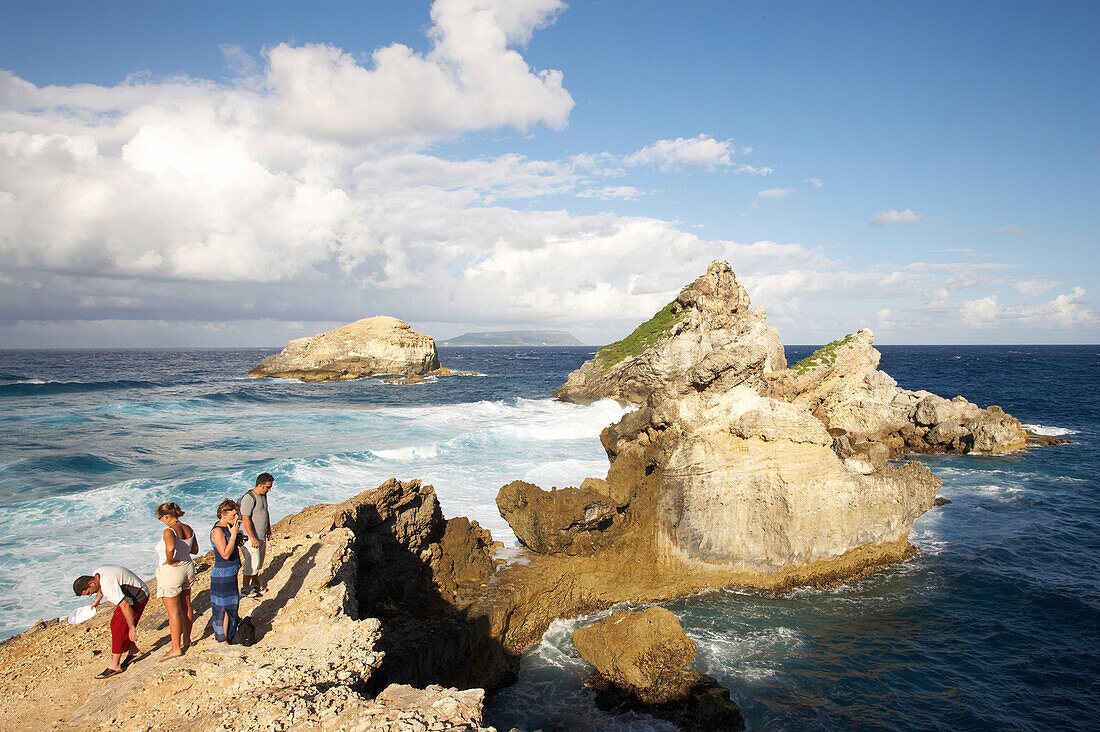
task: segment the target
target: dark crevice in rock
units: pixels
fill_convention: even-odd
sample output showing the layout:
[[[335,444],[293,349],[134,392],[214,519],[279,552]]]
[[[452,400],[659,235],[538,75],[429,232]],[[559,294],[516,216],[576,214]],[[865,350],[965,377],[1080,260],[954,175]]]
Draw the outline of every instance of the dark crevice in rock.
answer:
[[[512,682],[518,669],[518,657],[505,651],[501,643],[491,636],[488,617],[468,612],[465,602],[486,584],[493,567],[488,532],[464,518],[444,521],[434,490],[415,481],[404,483],[392,479],[378,488],[372,502],[362,502],[338,517],[334,528],[345,527],[354,533],[352,566],[354,574],[354,618],[379,618],[383,635],[375,648],[386,655],[367,681],[367,693],[372,696],[394,682],[422,688],[435,683],[445,687],[495,689]]]

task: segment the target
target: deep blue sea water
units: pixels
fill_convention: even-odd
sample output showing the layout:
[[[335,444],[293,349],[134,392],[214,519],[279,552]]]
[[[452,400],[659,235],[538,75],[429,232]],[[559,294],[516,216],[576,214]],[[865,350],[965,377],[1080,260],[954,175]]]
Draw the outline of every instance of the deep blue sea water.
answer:
[[[420,478],[436,487],[446,514],[474,517],[511,545],[515,541],[493,503],[498,487],[518,477],[546,487],[570,485],[607,472],[598,432],[624,412],[610,402],[584,407],[552,401],[549,395],[593,348],[443,348],[440,359],[451,368],[480,371],[484,376],[443,378],[421,386],[391,387],[374,380],[328,384],[246,379],[244,372],[273,350],[0,351],[0,638],[19,631],[38,618],[64,615],[76,605],[71,578],[100,564],[122,563],[151,576],[158,527],[151,511],[163,500],[179,501],[194,524],[214,523],[213,510],[223,496],[240,497],[260,470],[276,474],[271,506],[278,517],[319,501],[339,501],[390,477]],[[904,386],[996,405],[1049,433],[1067,434],[1074,443],[1002,456],[926,457],[952,503],[922,516],[910,537],[921,551],[917,558],[849,587],[780,595],[725,589],[667,603],[699,646],[695,666],[726,684],[754,730],[854,729],[1031,730],[1096,730],[1100,692],[1100,492],[1094,471],[1100,451],[1100,346],[916,347],[882,347],[882,367]],[[582,682],[589,670],[573,649],[568,633],[594,617],[558,621],[525,657],[520,683],[490,701],[487,720],[501,729],[670,729],[638,716],[610,717],[596,710]],[[788,360],[798,360],[813,348],[788,346]]]

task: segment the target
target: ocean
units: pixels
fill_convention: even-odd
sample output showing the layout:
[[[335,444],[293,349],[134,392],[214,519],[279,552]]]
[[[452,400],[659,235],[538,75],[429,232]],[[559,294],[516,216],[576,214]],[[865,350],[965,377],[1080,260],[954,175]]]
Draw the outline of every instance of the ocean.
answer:
[[[246,371],[275,349],[99,350],[0,351],[0,638],[19,632],[39,618],[64,616],[79,603],[71,591],[72,578],[101,564],[120,563],[151,577],[160,527],[152,512],[164,500],[179,502],[196,528],[214,523],[214,508],[223,497],[239,498],[261,470],[277,476],[270,502],[276,519],[312,503],[340,501],[393,476],[434,484],[446,516],[470,516],[511,546],[516,540],[494,507],[497,489],[518,478],[546,487],[575,485],[608,469],[598,433],[625,413],[617,404],[569,405],[549,396],[595,349],[579,348],[440,348],[443,365],[482,373],[398,388],[374,380],[321,384],[245,378]],[[929,456],[922,459],[944,480],[940,495],[952,501],[918,519],[910,538],[921,550],[916,558],[851,586],[778,595],[742,590],[716,590],[666,603],[699,647],[694,667],[719,679],[742,708],[750,730],[1097,729],[1100,688],[1100,492],[1094,472],[1100,447],[1100,346],[882,347],[882,367],[904,386],[1001,406],[1040,432],[1068,437],[1073,443],[999,456]],[[557,621],[524,657],[519,683],[489,700],[485,720],[499,728],[593,730],[672,729],[641,716],[602,714],[581,684],[589,671],[572,646],[569,632],[601,615]],[[787,347],[790,363],[809,354],[813,347]]]

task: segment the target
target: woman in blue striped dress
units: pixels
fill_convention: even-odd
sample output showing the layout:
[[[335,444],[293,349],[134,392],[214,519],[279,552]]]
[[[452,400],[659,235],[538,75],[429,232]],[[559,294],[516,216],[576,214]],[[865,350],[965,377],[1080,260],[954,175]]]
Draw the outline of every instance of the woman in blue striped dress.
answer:
[[[226,498],[218,507],[218,521],[211,530],[210,536],[215,552],[215,562],[211,574],[211,587],[210,591],[213,629],[216,640],[222,644],[228,644],[235,634],[238,620],[238,607],[240,598],[237,577],[241,566],[238,543],[240,524],[238,503]]]

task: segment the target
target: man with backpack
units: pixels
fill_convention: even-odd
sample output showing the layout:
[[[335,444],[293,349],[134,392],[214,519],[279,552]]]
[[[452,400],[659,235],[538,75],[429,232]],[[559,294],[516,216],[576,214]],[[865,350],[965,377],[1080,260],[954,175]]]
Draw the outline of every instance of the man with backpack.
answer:
[[[255,487],[246,493],[239,502],[242,527],[247,535],[247,540],[242,547],[241,556],[241,564],[242,580],[240,592],[241,597],[258,597],[262,594],[258,578],[265,557],[267,541],[271,538],[271,526],[268,508],[267,495],[273,486],[274,478],[270,473],[264,472],[257,476]]]

